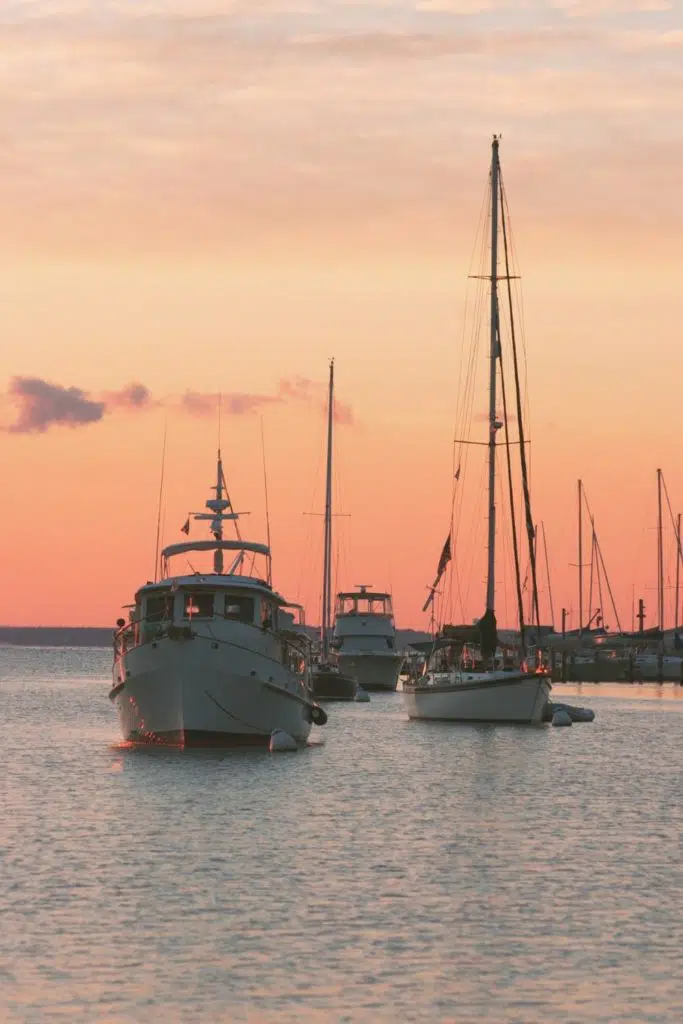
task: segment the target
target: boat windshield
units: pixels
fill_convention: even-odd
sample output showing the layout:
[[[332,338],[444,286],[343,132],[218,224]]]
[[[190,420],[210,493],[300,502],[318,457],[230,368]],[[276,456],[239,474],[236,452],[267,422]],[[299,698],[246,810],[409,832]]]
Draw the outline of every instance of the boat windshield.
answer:
[[[367,616],[374,615],[391,617],[393,613],[390,595],[385,594],[363,593],[341,593],[337,597],[336,615],[350,615]]]

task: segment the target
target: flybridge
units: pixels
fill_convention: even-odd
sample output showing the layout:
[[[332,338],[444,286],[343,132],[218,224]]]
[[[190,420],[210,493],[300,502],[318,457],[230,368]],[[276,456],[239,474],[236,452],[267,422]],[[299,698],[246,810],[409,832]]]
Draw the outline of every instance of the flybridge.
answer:
[[[191,520],[208,522],[213,539],[182,542],[166,546],[161,553],[164,578],[169,576],[169,559],[175,556],[191,552],[213,551],[214,574],[219,575],[224,574],[224,565],[223,552],[232,551],[237,553],[228,571],[229,576],[242,569],[247,554],[264,556],[267,560],[267,581],[270,585],[271,574],[270,563],[271,552],[268,545],[243,540],[240,534],[238,523],[241,514],[234,510],[230,499],[223,469],[220,448],[217,454],[216,484],[212,488],[216,495],[205,502],[206,512],[190,513],[181,531],[189,535]],[[223,525],[227,520],[235,523],[236,539],[226,541],[223,537]]]
[[[369,585],[359,585],[357,590],[349,592],[341,592],[337,594],[335,614],[339,616],[344,615],[358,615],[367,616],[371,615],[391,617],[393,613],[391,595],[383,592],[374,592],[369,589]]]
[[[218,540],[183,542],[170,545],[162,550],[162,558],[167,559],[176,555],[191,551],[197,551],[218,550],[222,551],[229,550],[250,552],[267,556],[271,555],[268,546],[257,542],[226,540]]]

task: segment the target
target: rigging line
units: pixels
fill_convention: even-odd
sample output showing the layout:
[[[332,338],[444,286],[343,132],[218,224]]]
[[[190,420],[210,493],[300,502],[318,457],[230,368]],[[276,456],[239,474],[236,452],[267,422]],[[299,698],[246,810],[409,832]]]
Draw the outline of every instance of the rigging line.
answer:
[[[551,618],[551,625],[554,631],[554,625],[555,619],[551,585],[551,577],[548,557],[548,553],[544,520],[541,523],[541,528],[547,579],[548,592]]]
[[[524,415],[528,423],[530,416],[530,400],[528,384],[528,358],[524,306],[524,292],[520,282],[515,286],[510,285],[512,280],[518,279],[518,275],[507,273],[508,292],[510,299],[510,318],[512,331],[516,322],[519,326],[516,333],[521,339],[523,362],[523,376],[522,385]],[[510,266],[513,270],[518,264],[514,237],[507,199],[503,183],[502,169],[500,169],[501,201],[504,206],[504,212],[510,250]],[[532,480],[532,461],[533,453],[530,448],[527,454],[529,485]]]
[[[620,619],[614,598],[609,578],[606,569],[599,540],[596,536],[597,550],[604,574],[610,600],[617,624],[618,630],[621,634],[622,630]]]
[[[683,551],[681,547],[681,539],[678,533],[677,523],[673,511],[665,479],[662,472],[662,482],[668,508],[675,537],[677,541],[677,554],[679,559],[683,560]]]
[[[154,582],[158,582],[159,570],[159,558],[161,531],[162,510],[165,468],[166,447],[167,439],[168,415],[166,414],[164,422],[164,429],[162,447],[162,452],[158,503],[156,533],[154,567]]]
[[[272,560],[271,537],[269,506],[267,477],[265,447],[264,430],[263,416],[260,420],[263,472],[266,521],[266,536],[269,553],[267,564],[268,566],[268,585],[272,584]]]
[[[526,321],[524,307],[524,291],[521,285],[514,290],[515,302],[517,310],[517,318],[520,325],[520,334],[523,352],[524,372],[525,413],[529,414],[529,394],[527,385],[528,379],[528,354],[526,340]],[[503,187],[502,197],[505,206],[506,218],[509,228],[509,238],[512,267],[518,266],[518,260],[514,235],[510,218],[506,192]],[[503,183],[502,170],[500,170],[500,176],[501,186]]]
[[[520,564],[516,521],[514,487],[512,469],[512,462],[509,432],[507,402],[504,370],[502,356],[502,342],[500,334],[499,323],[496,327],[498,342],[499,362],[503,411],[507,472],[509,493],[513,552],[518,616],[521,644],[525,646],[525,633],[523,600],[520,575]]]
[[[510,315],[510,330],[512,347],[518,426],[520,456],[526,520],[527,534],[532,575],[533,597],[536,623],[539,637],[540,635],[540,620],[536,566],[536,560],[534,546],[534,530],[529,489],[525,441],[520,386],[516,338],[513,313],[507,233],[507,219],[505,215],[505,207],[502,177],[499,184],[501,200],[501,216],[509,309]]]
[[[317,571],[313,569],[323,560],[318,555],[318,549],[319,535],[317,530],[313,531],[313,510],[321,469],[323,454],[323,446],[319,445],[317,449],[317,459],[313,476],[313,485],[310,497],[308,516],[304,515],[307,520],[306,528],[303,532],[303,543],[304,557],[299,559],[299,576],[295,593],[298,600],[302,603],[302,593],[304,577],[308,580],[313,578],[317,579]],[[318,604],[318,597],[316,592],[315,604]]]
[[[599,608],[603,627],[605,627],[605,607],[603,599],[602,579],[604,574],[601,571],[599,556],[599,549],[596,535],[595,542],[596,550],[598,593],[598,598],[600,603]]]
[[[489,210],[488,195],[488,184],[484,191],[480,208],[476,231],[470,256],[468,277],[470,276],[478,251],[480,264],[482,260],[481,254],[485,246],[485,227],[488,223]],[[463,392],[461,388],[463,365],[463,360],[461,355],[458,379],[458,401],[456,405],[456,422],[457,424],[460,411],[461,396]],[[461,353],[465,353],[465,335],[468,318],[467,317],[468,294],[466,290],[465,312],[462,323]],[[475,308],[478,293],[475,291]]]
[[[480,540],[485,520],[483,515],[476,514],[469,517],[470,523],[469,545],[465,546],[469,554],[469,563],[466,569],[465,605],[469,608],[470,604],[471,591],[474,581],[475,559],[481,548]],[[481,510],[484,504],[484,497],[487,486],[487,465],[483,459],[480,466],[479,484],[475,493],[473,503],[475,511]]]
[[[511,556],[510,539],[506,530],[501,530],[501,536],[499,566],[500,570],[497,577],[502,595],[496,598],[497,606],[503,608],[503,614],[500,621],[509,624],[510,620],[509,612]],[[497,472],[496,481],[498,500],[497,508],[502,510],[507,508],[506,482],[503,478],[502,472]],[[497,470],[500,460],[499,449],[504,446],[498,445],[496,450]]]
[[[593,586],[594,578],[595,556],[595,542],[596,536],[595,531],[594,520],[591,514],[590,518],[591,528],[591,555],[590,564],[588,610],[588,619],[589,625],[592,620],[593,602]]]
[[[468,351],[464,386],[459,397],[456,430],[461,442],[457,445],[458,464],[462,473],[466,474],[471,453],[467,446],[473,427],[473,408],[477,391],[478,353],[486,306],[486,291],[483,279],[477,281],[471,318],[472,331],[470,345],[464,346],[464,334],[469,316],[463,320],[463,352]],[[454,528],[453,532],[454,548],[459,548],[460,529],[465,490],[461,487],[455,496],[456,505],[453,509]],[[480,262],[483,266],[486,255],[485,237],[482,231],[480,239]],[[456,444],[454,446],[454,466],[455,464]],[[460,593],[461,607],[464,609]],[[485,195],[488,196],[488,186]]]
[[[474,393],[473,384],[476,380],[476,345],[465,347],[465,334],[469,317],[465,316],[463,320],[462,343],[462,353],[469,351],[469,362],[467,363],[465,389],[459,389],[458,412],[458,421],[462,417],[464,421],[468,421],[467,412],[467,407],[473,400]],[[483,267],[486,255],[486,229],[489,223],[490,215],[488,196],[489,198],[490,183],[485,188],[480,211],[477,233],[474,243],[470,263],[470,272],[473,268],[476,252],[478,252],[479,267]],[[479,336],[485,308],[485,292],[483,280],[478,280],[474,295],[474,307],[472,317],[474,331],[473,336],[476,340]],[[460,381],[462,381],[463,360],[461,359]],[[466,290],[466,297],[469,301],[469,292]]]
[[[604,574],[605,581],[610,599],[611,606],[617,623],[618,631],[622,632],[620,618],[614,597],[602,550],[597,533],[593,528],[597,555]],[[594,524],[594,517],[587,498],[585,487],[582,487],[582,494],[584,503],[590,519],[591,523]]]

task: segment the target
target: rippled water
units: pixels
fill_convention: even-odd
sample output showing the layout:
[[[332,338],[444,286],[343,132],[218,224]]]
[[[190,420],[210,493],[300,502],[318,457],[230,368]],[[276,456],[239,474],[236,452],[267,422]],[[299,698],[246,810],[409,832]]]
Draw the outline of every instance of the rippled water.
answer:
[[[574,694],[597,711],[597,722],[568,729],[468,726],[408,722],[400,693],[373,695],[371,703],[332,707],[323,743],[292,755],[121,750],[114,711],[107,700],[109,651],[0,648],[0,696],[3,716],[0,845],[0,1019],[14,1021],[379,1021],[610,1022],[683,1021],[683,877],[681,835],[683,688],[631,686],[555,687],[557,700]]]

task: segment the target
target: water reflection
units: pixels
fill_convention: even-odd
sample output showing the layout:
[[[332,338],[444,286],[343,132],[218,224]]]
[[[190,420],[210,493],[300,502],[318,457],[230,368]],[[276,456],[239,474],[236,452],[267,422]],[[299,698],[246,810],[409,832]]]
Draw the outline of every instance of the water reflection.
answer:
[[[408,722],[400,694],[373,694],[372,704],[335,707],[324,733],[325,744],[280,757],[263,750],[187,750],[120,746],[105,679],[54,676],[45,652],[41,671],[3,665],[3,814],[0,825],[3,914],[0,936],[0,1018],[21,1020],[441,1021],[606,1022],[683,1020],[680,834],[682,825],[678,763],[683,735],[681,688],[609,684],[554,687],[556,700],[576,697],[597,710],[597,721],[565,730]]]

